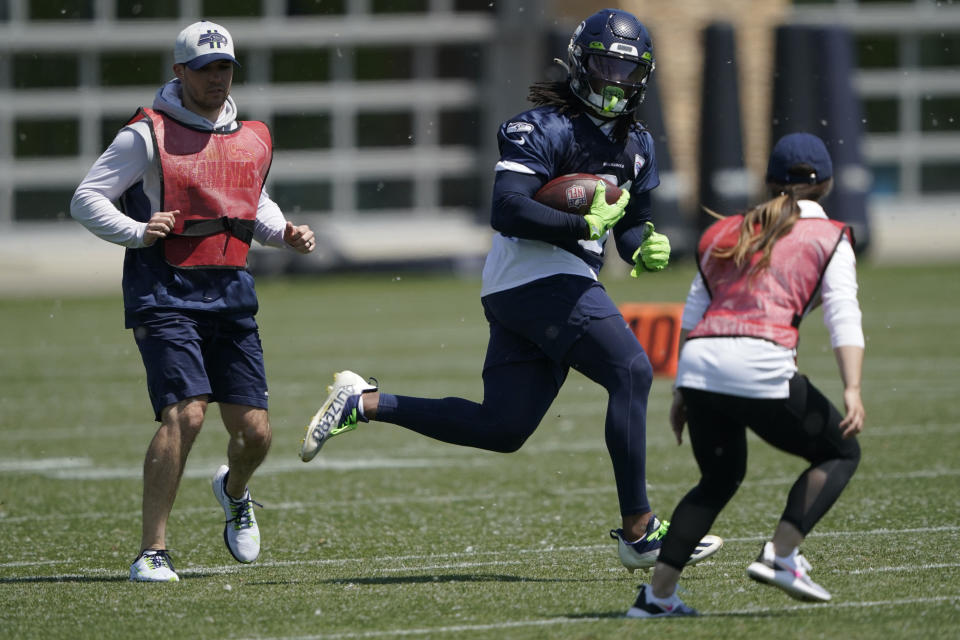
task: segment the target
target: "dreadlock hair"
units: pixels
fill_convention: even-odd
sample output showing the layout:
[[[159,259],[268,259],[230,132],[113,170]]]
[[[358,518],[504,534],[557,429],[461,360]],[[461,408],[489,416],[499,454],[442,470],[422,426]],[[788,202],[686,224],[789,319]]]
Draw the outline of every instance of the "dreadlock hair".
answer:
[[[556,106],[560,114],[568,114],[572,119],[587,112],[584,104],[570,89],[568,79],[559,81],[543,81],[532,84],[529,89],[527,100],[537,106]],[[637,123],[634,114],[618,116],[611,135],[616,141],[624,141],[631,128]]]
[[[560,81],[540,81],[530,85],[527,100],[537,106],[556,106],[560,113],[569,113],[573,117],[580,115],[584,109],[584,105],[576,95],[570,90],[567,80]]]
[[[737,267],[742,268],[757,252],[762,254],[760,260],[750,266],[750,270],[755,273],[761,271],[769,266],[772,249],[778,240],[788,234],[800,216],[799,200],[807,200],[818,201],[829,193],[834,181],[830,178],[818,183],[767,183],[770,199],[744,212],[736,244],[728,247],[714,247],[712,255],[721,259],[732,259]],[[813,169],[806,164],[791,168],[791,173],[810,175]],[[704,207],[706,212],[718,218],[722,216]]]

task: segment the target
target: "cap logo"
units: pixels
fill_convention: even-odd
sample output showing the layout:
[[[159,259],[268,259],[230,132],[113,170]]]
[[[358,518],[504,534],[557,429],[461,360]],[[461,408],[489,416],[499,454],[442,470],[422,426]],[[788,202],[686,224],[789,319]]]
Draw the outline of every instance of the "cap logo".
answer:
[[[212,49],[228,45],[228,41],[225,36],[214,30],[208,30],[207,32],[201,35],[197,43],[198,48],[204,45],[208,45]]]

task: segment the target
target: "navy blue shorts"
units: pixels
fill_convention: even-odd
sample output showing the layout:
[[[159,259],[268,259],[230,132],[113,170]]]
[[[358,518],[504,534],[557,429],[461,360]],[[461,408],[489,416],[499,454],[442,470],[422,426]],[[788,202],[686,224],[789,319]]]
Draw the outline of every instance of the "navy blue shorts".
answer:
[[[558,367],[558,381],[562,383],[568,367],[566,357],[573,344],[584,335],[592,319],[600,319],[621,314],[601,283],[589,278],[571,275],[557,275],[538,280],[509,290],[488,295],[482,298],[485,314],[490,326],[490,338],[483,370],[502,364],[537,360],[546,357]]]
[[[255,319],[251,316],[227,317],[214,313],[166,311],[140,313],[133,331],[146,371],[148,391],[157,422],[163,408],[190,397],[207,395],[210,402],[231,403],[267,409],[268,394],[262,348]]]

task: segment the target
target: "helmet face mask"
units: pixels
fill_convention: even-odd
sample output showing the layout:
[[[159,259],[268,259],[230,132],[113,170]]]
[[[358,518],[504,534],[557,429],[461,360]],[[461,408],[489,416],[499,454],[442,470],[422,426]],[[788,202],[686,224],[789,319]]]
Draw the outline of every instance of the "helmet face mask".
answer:
[[[598,116],[610,118],[633,113],[642,101],[647,84],[655,67],[650,38],[646,28],[632,15],[623,11],[607,9],[588,17],[575,31],[568,46],[569,83],[572,91]]]
[[[652,65],[634,62],[623,58],[588,54],[586,58],[587,81],[592,91],[604,98],[601,108],[612,106],[615,110],[616,104],[612,104],[607,100],[607,96],[614,97],[619,94],[619,100],[628,101],[636,94],[645,90],[645,86],[652,70]]]

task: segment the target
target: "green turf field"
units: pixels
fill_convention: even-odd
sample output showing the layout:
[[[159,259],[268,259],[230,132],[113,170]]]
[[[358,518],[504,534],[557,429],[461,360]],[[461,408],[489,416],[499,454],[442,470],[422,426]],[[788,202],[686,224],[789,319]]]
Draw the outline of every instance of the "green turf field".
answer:
[[[803,465],[752,440],[747,481],[714,526],[727,543],[717,557],[684,573],[683,599],[706,615],[698,619],[641,621],[622,618],[645,575],[625,573],[606,532],[620,523],[610,465],[603,443],[604,392],[574,372],[541,427],[519,452],[505,456],[437,443],[394,426],[372,423],[331,441],[317,459],[306,465],[296,457],[302,429],[336,370],[346,367],[377,378],[386,391],[414,395],[480,397],[479,374],[487,338],[475,280],[391,274],[260,282],[261,325],[271,389],[274,448],[251,485],[265,547],[256,565],[234,563],[222,542],[222,515],[208,480],[225,458],[226,439],[215,406],[192,453],[169,526],[169,546],[182,579],[179,584],[131,584],[126,577],[139,543],[140,467],[153,429],[139,355],[122,322],[121,296],[0,301],[0,635],[4,638],[613,638],[935,638],[960,637],[960,384],[960,281],[957,267],[878,268],[866,264],[860,274],[867,351],[864,399],[869,413],[861,466],[847,491],[803,547],[818,581],[835,594],[831,605],[806,605],[748,580],[743,572],[775,525],[787,488]],[[667,424],[670,379],[655,381],[648,424],[648,480],[655,509],[667,518],[677,500],[697,479],[689,448],[675,446]],[[607,282],[617,301],[682,301],[693,269],[687,264],[656,275]],[[803,326],[799,366],[836,402],[840,399],[837,371],[818,311]]]

